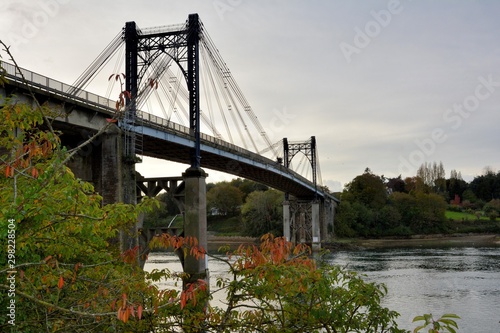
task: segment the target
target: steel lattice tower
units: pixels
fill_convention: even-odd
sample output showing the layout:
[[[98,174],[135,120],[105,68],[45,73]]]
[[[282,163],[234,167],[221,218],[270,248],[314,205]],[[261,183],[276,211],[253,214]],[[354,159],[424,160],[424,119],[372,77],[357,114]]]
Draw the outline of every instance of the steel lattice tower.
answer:
[[[302,152],[310,162],[312,170],[312,178],[315,190],[317,191],[317,164],[316,143],[315,136],[311,136],[310,140],[303,142],[289,142],[287,138],[283,138],[284,160],[284,167],[289,168],[292,160],[297,153]]]
[[[189,115],[190,129],[195,141],[195,147],[191,154],[191,167],[200,167],[200,125],[199,80],[199,45],[201,26],[198,14],[191,14],[188,18],[187,24],[174,31],[151,30],[145,33],[138,29],[135,22],[127,22],[124,33],[126,58],[126,79],[125,90],[131,93],[131,98],[127,100],[127,114],[125,118],[133,122],[135,118],[137,93],[140,85],[145,83],[145,74],[149,66],[161,55],[167,55],[180,66],[186,80],[189,93]]]

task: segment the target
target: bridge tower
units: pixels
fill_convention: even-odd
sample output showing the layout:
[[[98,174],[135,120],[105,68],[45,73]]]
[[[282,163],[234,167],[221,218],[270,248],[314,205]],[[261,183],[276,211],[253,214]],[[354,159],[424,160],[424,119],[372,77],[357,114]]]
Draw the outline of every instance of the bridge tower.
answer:
[[[311,166],[312,172],[312,179],[316,192],[313,197],[305,198],[292,198],[287,192],[285,195],[285,200],[283,205],[284,235],[286,239],[295,243],[310,243],[314,251],[318,251],[321,247],[321,236],[326,213],[320,211],[320,208],[325,206],[317,196],[317,165],[316,142],[315,135],[308,140],[303,142],[289,142],[287,138],[283,139],[284,156],[283,161],[285,167],[290,168],[291,161],[299,152],[304,154]]]
[[[194,139],[195,144],[190,154],[191,165],[183,174],[185,186],[184,208],[185,206],[184,236],[197,238],[200,246],[207,248],[206,227],[206,180],[207,175],[201,167],[200,146],[199,55],[199,45],[201,30],[200,20],[197,14],[190,14],[185,25],[174,31],[151,30],[145,33],[138,29],[135,22],[126,22],[124,34],[126,49],[126,89],[132,97],[128,99],[125,118],[129,124],[134,124],[136,113],[136,98],[141,85],[149,84],[148,80],[156,79],[166,71],[165,62],[161,63],[162,57],[169,57],[180,67],[186,80],[189,93],[189,112],[190,132]],[[205,260],[198,260],[188,254],[184,262],[184,272],[189,273],[191,280],[203,279],[207,277],[207,268]],[[135,146],[134,137],[125,135],[125,154],[132,154],[130,150]],[[126,183],[129,193],[128,199],[136,198],[135,192],[135,179]],[[156,78],[146,78],[148,68],[157,60],[155,71]]]

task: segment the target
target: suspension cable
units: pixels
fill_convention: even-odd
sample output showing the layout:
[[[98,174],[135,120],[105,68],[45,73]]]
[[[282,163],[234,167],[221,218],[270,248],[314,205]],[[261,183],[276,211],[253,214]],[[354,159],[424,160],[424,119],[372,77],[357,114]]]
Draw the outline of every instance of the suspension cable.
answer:
[[[106,47],[98,56],[87,68],[77,79],[72,85],[73,89],[68,93],[75,94],[80,90],[85,89],[90,82],[105,66],[112,57],[117,51],[124,43],[123,36],[123,31],[120,31]]]

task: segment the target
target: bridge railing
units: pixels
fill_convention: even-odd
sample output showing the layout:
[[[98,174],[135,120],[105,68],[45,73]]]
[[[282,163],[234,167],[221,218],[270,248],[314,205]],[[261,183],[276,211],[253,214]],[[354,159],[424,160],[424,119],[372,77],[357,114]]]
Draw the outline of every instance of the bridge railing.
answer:
[[[6,70],[7,78],[20,84],[27,85],[41,91],[56,95],[68,100],[75,101],[80,103],[97,109],[108,114],[116,112],[115,107],[116,101],[109,99],[87,91],[76,88],[72,86],[37,73],[21,68],[19,70],[12,64],[0,60],[1,66]],[[306,183],[311,183],[308,179],[293,171],[265,157],[253,152],[204,133],[200,133],[201,140],[206,143],[211,143],[226,148],[226,149],[260,162],[270,168],[277,169],[283,172],[291,175],[296,179],[300,180]],[[192,136],[192,132],[190,128],[173,122],[167,119],[142,111],[137,111],[136,115],[143,121],[144,125],[149,124],[153,124],[160,127],[165,130],[171,130],[177,133],[182,133],[186,135]]]
[[[26,84],[31,87],[75,101],[95,107],[107,113],[114,112],[115,101],[109,99],[90,92],[78,89],[72,86],[37,73],[21,68],[17,68],[12,64],[1,61],[1,66],[5,69],[7,78],[12,81],[22,84]]]

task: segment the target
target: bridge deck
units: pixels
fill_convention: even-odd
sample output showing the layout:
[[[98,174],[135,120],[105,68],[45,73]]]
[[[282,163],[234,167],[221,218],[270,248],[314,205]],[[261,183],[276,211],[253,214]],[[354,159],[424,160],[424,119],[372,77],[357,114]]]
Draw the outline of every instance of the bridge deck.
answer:
[[[313,183],[304,177],[270,159],[209,135],[201,133],[202,167],[227,173],[259,182],[301,198],[311,198],[317,195],[321,197],[326,196],[336,200],[333,196],[315,189]],[[143,155],[183,163],[189,163],[190,151],[194,146],[193,136],[189,128],[172,122],[165,119],[142,111],[137,111],[138,122],[135,130],[144,135],[143,148]],[[115,101],[97,95],[83,90],[75,90],[72,86],[22,68],[21,73],[11,64],[1,61],[2,67],[6,70],[10,85],[24,89],[29,88],[55,101],[61,101],[72,104],[83,109],[99,113],[107,117],[115,114]],[[61,118],[62,123],[67,121]]]

